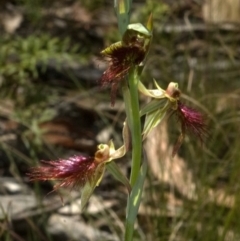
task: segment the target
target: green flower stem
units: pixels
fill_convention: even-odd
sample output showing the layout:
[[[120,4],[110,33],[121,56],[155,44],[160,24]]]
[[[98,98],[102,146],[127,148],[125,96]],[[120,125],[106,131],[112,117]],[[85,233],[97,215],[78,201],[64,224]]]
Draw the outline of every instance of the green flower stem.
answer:
[[[138,87],[138,80],[140,75],[141,69],[138,74],[138,70],[137,67],[132,67],[129,72],[128,79],[124,81],[122,88],[123,92],[123,96],[125,104],[127,119],[127,123],[130,129],[132,141],[132,159],[131,168],[130,183],[131,187],[136,189],[136,191],[132,191],[128,197],[126,219],[125,241],[133,241],[134,225],[141,199],[142,189],[143,184],[142,185],[138,184],[139,182],[140,169],[142,153],[142,147],[141,124],[139,108]],[[129,21],[130,15],[130,11],[132,0],[114,0],[117,15],[120,34],[123,35],[127,28]],[[145,177],[141,177],[142,183],[144,182]],[[139,200],[137,202],[138,205],[135,205],[135,200]]]
[[[147,164],[146,160],[144,160],[138,176],[138,178],[136,182],[128,199],[127,209],[126,224],[125,237],[125,241],[132,241],[133,239],[134,224],[137,216],[139,207],[141,202],[141,198],[143,189],[144,181],[146,176],[147,170]]]
[[[124,81],[122,89],[123,90],[123,94],[125,105],[127,118],[127,122],[129,126],[131,132],[132,144],[132,157],[131,170],[130,183],[132,188],[134,188],[139,177],[141,161],[142,157],[142,143],[141,128],[141,124],[139,108],[138,83],[138,79],[139,75],[138,75],[136,67],[130,69],[127,81]],[[133,213],[135,208],[135,213],[137,212],[136,207],[134,207],[134,200],[138,199],[140,204],[141,194],[139,197],[139,191],[137,196],[133,192],[128,198],[127,209],[125,229],[125,241],[132,241],[134,229],[134,223],[136,216],[133,217],[131,214]]]
[[[132,187],[134,186],[139,174],[141,162],[142,148],[141,124],[139,108],[138,82],[139,78],[137,73],[137,69],[136,68],[132,68],[129,72],[129,85],[131,102],[131,106],[130,106],[132,114],[132,124],[130,127],[132,138],[132,161],[131,170],[130,183]]]
[[[125,228],[125,236],[124,241],[132,241],[133,239],[134,226],[134,222],[132,222],[128,219],[126,219]]]
[[[133,123],[133,119],[132,110],[131,106],[132,106],[131,102],[131,98],[129,88],[127,83],[128,79],[126,79],[123,84],[122,91],[123,91],[123,95],[125,106],[127,119],[127,123],[130,129],[132,129]],[[134,226],[134,222],[132,222],[127,218],[129,215],[129,211],[130,211],[128,207],[129,207],[131,201],[130,198],[130,194],[128,197],[127,204],[126,214],[125,233],[125,241],[131,241],[133,236]],[[131,132],[132,134],[132,131]]]

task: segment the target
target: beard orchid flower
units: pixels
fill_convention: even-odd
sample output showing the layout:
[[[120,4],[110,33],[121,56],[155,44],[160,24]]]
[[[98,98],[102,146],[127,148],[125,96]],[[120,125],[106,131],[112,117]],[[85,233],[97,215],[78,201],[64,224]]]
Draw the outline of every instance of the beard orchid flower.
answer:
[[[148,51],[152,35],[151,29],[148,29],[139,23],[135,24],[130,24],[127,29],[123,36],[121,41],[113,44],[106,48],[101,53],[105,58],[108,62],[108,66],[102,76],[100,80],[100,85],[104,87],[105,86],[111,86],[111,105],[114,106],[116,96],[116,92],[120,83],[128,74],[131,68],[137,67],[141,65]]]
[[[100,184],[107,165],[111,166],[110,170],[116,178],[124,183],[130,192],[130,185],[124,175],[121,173],[116,164],[109,165],[114,160],[123,157],[126,153],[128,134],[125,124],[123,130],[124,145],[116,150],[112,141],[109,142],[109,144],[100,144],[94,156],[86,157],[87,156],[76,155],[66,159],[61,159],[57,161],[42,161],[40,166],[31,168],[28,174],[30,181],[42,181],[53,180],[58,183],[53,186],[53,191],[57,190],[62,187],[71,188],[76,188],[78,187],[82,189],[81,196],[81,206],[83,210],[96,186]]]

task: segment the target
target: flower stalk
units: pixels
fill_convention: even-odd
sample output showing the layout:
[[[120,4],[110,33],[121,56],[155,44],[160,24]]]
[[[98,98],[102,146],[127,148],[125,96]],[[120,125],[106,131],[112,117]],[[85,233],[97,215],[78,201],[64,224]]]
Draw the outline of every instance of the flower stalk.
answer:
[[[123,88],[123,93],[128,122],[129,123],[132,141],[132,155],[131,166],[130,183],[133,188],[136,188],[136,183],[139,176],[142,158],[141,159],[142,153],[142,146],[141,127],[139,106],[138,87],[139,76],[138,76],[136,66],[130,69],[128,77],[129,88],[125,85]],[[133,237],[134,228],[134,224],[136,217],[136,215],[133,219],[133,215],[131,215],[134,211],[133,206],[133,202],[137,199],[140,205],[141,195],[138,193],[132,191],[128,197],[127,206],[125,228],[125,241],[131,241]],[[140,189],[142,194],[142,186]],[[139,195],[138,197],[135,195]],[[137,209],[138,211],[138,206]]]
[[[138,87],[139,75],[138,77],[136,68],[132,68],[129,72],[129,87],[131,99],[131,106],[126,106],[126,109],[129,108],[131,109],[132,119],[132,125],[130,128],[132,135],[132,161],[131,170],[130,183],[133,187],[138,177],[141,163],[142,147],[141,128],[141,124],[139,106]]]

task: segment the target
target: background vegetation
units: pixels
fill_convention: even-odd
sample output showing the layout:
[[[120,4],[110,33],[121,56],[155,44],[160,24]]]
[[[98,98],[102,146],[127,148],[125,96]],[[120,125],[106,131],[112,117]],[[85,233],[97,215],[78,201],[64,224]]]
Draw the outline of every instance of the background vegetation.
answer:
[[[0,199],[0,240],[65,240],[121,240],[126,202],[126,190],[108,174],[101,185],[97,188],[85,212],[80,214],[79,190],[63,191],[61,195],[66,205],[62,207],[60,195],[54,193],[48,194],[52,189],[52,183],[29,183],[26,177],[26,172],[41,160],[57,159],[76,154],[92,155],[98,142],[107,142],[112,137],[120,146],[122,122],[125,118],[120,93],[114,108],[110,107],[109,90],[100,89],[97,82],[106,66],[99,53],[103,48],[119,39],[116,20],[111,1],[98,0],[94,1],[72,0],[50,1],[13,0],[2,1],[0,13]],[[240,124],[240,33],[239,29],[240,17],[232,12],[239,7],[237,1],[224,1],[229,5],[216,4],[217,0],[209,1],[211,6],[195,0],[183,1],[138,0],[133,3],[132,22],[145,22],[150,12],[154,13],[154,39],[143,76],[143,81],[151,87],[153,77],[157,80],[161,87],[165,88],[170,81],[178,82],[184,96],[184,101],[205,113],[208,119],[209,136],[202,145],[191,136],[187,137],[174,161],[170,158],[172,147],[179,133],[178,125],[173,117],[169,119],[152,133],[146,142],[146,150],[149,161],[149,172],[139,216],[135,240],[188,241],[236,241],[240,240],[240,186],[239,181],[240,165],[239,138]],[[124,172],[129,174],[129,162],[125,159],[118,162]],[[235,4],[227,13],[222,10]],[[142,105],[149,100],[142,99]]]

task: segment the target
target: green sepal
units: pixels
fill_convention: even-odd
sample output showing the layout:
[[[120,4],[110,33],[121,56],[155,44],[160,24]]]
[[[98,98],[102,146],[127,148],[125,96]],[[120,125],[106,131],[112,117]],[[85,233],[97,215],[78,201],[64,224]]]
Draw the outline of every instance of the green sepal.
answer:
[[[92,176],[91,180],[87,181],[82,190],[81,195],[81,208],[83,211],[92,194],[95,188],[95,187],[99,185],[102,179],[105,169],[105,163],[104,163],[100,165],[99,165],[95,172],[93,178]]]
[[[161,88],[157,83],[155,79],[154,78],[154,83],[157,88],[158,89],[147,89],[140,80],[138,83],[138,89],[143,95],[157,99],[167,98],[165,97],[167,97],[166,92],[166,91]]]
[[[86,206],[86,205],[90,198],[95,188],[95,186],[93,186],[91,182],[87,182],[84,186],[81,193],[81,210],[84,210]]]
[[[109,162],[115,159],[117,159],[123,157],[126,153],[129,148],[130,143],[129,142],[130,138],[129,134],[130,135],[128,127],[125,121],[123,124],[123,127],[122,134],[124,145],[119,148],[116,151],[114,145],[112,141],[111,140],[109,144],[110,150],[110,161],[107,162]]]
[[[114,176],[114,178],[122,183],[127,187],[129,195],[131,192],[131,186],[128,179],[127,178],[121,171],[117,164],[114,162],[109,162],[106,166],[108,171]]]
[[[153,15],[152,12],[149,16],[146,26],[149,31],[152,32],[153,30]]]
[[[150,131],[154,128],[162,121],[166,114],[170,106],[169,107],[169,102],[167,102],[164,107],[156,111],[151,112],[146,115],[144,126],[142,134],[143,134],[143,140],[144,140]]]
[[[141,109],[140,114],[141,117],[149,113],[151,113],[163,108],[165,105],[167,101],[164,99],[160,100],[156,99],[154,99],[152,100],[148,103]]]

